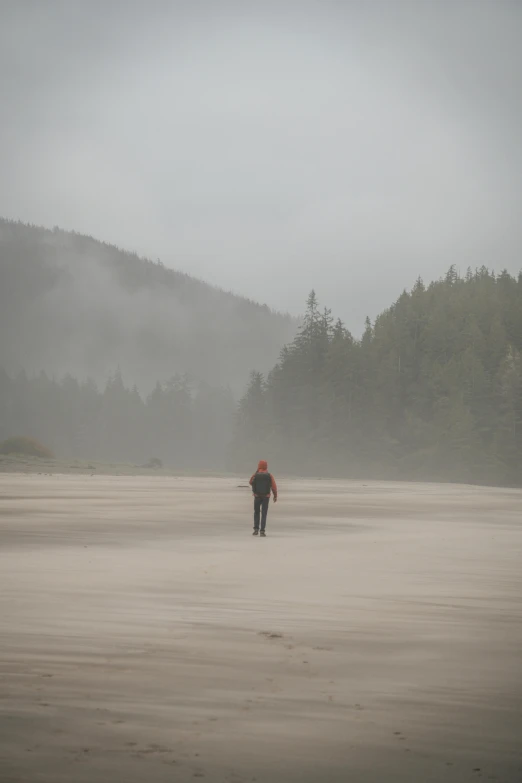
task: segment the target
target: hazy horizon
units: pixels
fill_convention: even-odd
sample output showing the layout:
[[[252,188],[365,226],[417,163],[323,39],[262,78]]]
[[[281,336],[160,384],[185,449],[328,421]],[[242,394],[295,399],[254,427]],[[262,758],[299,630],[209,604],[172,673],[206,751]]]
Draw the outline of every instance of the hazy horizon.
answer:
[[[453,262],[461,269],[483,265],[517,273],[521,266],[522,153],[518,139],[522,105],[522,6],[513,2],[394,2],[253,3],[83,3],[52,2],[2,2],[0,91],[5,117],[1,150],[0,214],[8,218],[89,234],[280,310],[298,314],[311,287],[357,334],[367,313],[373,318],[421,275],[428,280],[440,277]]]

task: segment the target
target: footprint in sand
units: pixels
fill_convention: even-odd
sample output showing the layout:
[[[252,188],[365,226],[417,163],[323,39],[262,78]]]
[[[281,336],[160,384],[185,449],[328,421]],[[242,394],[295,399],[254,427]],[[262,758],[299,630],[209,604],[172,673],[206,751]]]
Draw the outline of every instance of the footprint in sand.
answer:
[[[160,754],[167,753],[171,753],[173,749],[164,747],[160,745],[155,744],[147,745],[147,748],[141,749],[136,750],[135,753],[141,755]]]

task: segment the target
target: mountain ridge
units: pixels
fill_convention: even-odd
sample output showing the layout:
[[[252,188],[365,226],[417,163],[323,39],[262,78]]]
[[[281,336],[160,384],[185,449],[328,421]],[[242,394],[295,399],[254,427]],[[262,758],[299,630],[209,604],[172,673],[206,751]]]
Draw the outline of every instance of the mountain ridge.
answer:
[[[296,333],[297,321],[288,315],[271,310],[268,306],[209,284],[198,278],[87,235],[55,228],[50,229],[0,217],[0,358],[0,362],[11,371],[21,370],[66,373],[103,380],[118,366],[129,381],[145,388],[176,373],[186,373],[206,382],[240,389],[253,366],[270,367],[282,347]]]

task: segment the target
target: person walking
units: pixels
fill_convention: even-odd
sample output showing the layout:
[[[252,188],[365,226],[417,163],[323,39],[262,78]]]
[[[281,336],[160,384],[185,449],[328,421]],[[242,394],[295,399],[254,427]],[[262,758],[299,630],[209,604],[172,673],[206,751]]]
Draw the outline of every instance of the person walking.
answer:
[[[253,536],[259,535],[266,537],[266,523],[268,510],[271,494],[273,494],[274,502],[277,502],[278,494],[277,485],[273,475],[268,472],[268,463],[264,460],[259,461],[257,470],[250,479],[250,484],[254,497],[254,525]]]

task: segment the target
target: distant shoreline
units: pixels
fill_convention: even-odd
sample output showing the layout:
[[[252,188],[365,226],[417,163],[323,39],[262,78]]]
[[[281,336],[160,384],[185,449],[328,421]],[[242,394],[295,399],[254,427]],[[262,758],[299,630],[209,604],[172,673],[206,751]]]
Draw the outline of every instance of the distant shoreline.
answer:
[[[38,458],[20,455],[0,455],[0,473],[17,473],[50,475],[83,475],[132,476],[185,477],[195,476],[222,477],[235,477],[236,475],[225,471],[183,470],[172,467],[153,468],[125,463],[106,463],[93,460],[55,459]]]
[[[244,483],[250,474],[248,464],[242,473],[216,470],[179,469],[172,466],[165,466],[161,468],[151,468],[144,465],[135,465],[128,463],[107,463],[94,460],[79,460],[58,458],[52,459],[39,458],[22,455],[0,455],[0,474],[53,475],[132,476],[146,476],[162,478],[199,478],[203,477],[214,478],[226,478],[239,481],[237,488],[249,488]],[[444,481],[439,478],[397,478],[390,476],[386,477],[322,476],[302,476],[284,473],[284,481],[338,481],[357,485],[361,487],[380,485],[439,485],[460,487],[501,489],[522,491],[521,486],[470,482]]]

